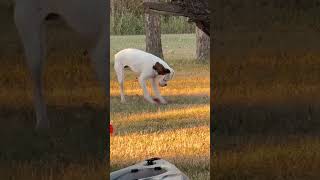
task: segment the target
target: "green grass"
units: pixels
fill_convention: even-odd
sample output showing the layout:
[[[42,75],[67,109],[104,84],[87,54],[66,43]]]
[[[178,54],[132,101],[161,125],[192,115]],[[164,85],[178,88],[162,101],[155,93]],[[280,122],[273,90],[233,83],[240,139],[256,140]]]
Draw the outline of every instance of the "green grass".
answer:
[[[164,48],[164,56],[166,60],[175,70],[176,74],[173,80],[170,81],[167,88],[161,88],[161,92],[168,101],[168,105],[157,106],[146,103],[143,99],[142,93],[134,73],[127,71],[126,74],[125,89],[127,97],[127,104],[120,104],[119,88],[113,68],[111,68],[111,120],[115,128],[115,133],[111,138],[111,170],[117,170],[151,157],[161,157],[171,162],[184,172],[192,179],[209,179],[209,156],[210,146],[209,141],[210,137],[209,126],[209,93],[210,89],[209,68],[208,64],[198,62],[193,59],[195,51],[195,34],[181,34],[179,35],[163,35],[162,40]],[[111,61],[113,65],[113,55],[119,50],[129,47],[144,49],[144,36],[111,36]]]
[[[281,31],[285,32],[296,31],[304,32],[315,31],[315,32],[319,31],[320,20],[319,15],[320,4],[315,2],[317,0],[301,1],[292,1],[288,2],[284,1],[276,1],[254,0],[241,1],[235,0],[228,1],[218,1],[214,2],[221,4],[214,7],[218,7],[216,15],[216,28],[234,32],[241,31],[254,31],[267,32],[271,30],[277,32]],[[223,12],[220,15],[219,12]]]
[[[172,63],[184,63],[187,61],[189,65],[195,64],[194,57],[195,57],[196,39],[194,34],[164,34],[161,38],[162,42],[162,46],[165,57],[169,61],[173,58]],[[113,62],[114,56],[117,52],[125,48],[133,47],[139,49],[145,49],[145,35],[130,35],[128,36],[111,36],[110,41],[111,48],[110,53],[111,57],[111,62]]]
[[[135,15],[132,13],[128,12],[123,14],[119,14],[115,17],[111,16],[110,29],[110,34],[113,35],[141,35],[145,34],[145,15],[143,14],[139,14]],[[195,27],[194,23],[190,23],[187,18],[183,17],[167,16],[161,16],[161,33],[164,34],[170,34],[195,33]]]

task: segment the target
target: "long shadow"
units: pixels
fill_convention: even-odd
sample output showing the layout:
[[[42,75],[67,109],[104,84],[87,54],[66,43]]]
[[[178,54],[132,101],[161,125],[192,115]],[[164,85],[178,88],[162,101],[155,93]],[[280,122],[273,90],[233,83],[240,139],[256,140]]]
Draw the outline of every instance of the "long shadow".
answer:
[[[259,139],[259,144],[263,144],[274,137],[289,139],[292,136],[305,136],[320,137],[320,103],[296,102],[285,102],[287,103],[263,104],[256,104],[252,105],[240,104],[231,104],[217,105],[212,107],[211,122],[211,126],[210,130],[214,140],[211,143],[213,151],[228,150],[223,147],[231,143],[233,145],[229,147],[229,150],[236,149],[245,145],[252,144],[251,139]],[[239,137],[240,141],[234,141],[235,137]]]
[[[136,133],[141,133],[146,134],[153,133],[157,132],[158,133],[166,132],[183,128],[191,128],[205,126],[209,126],[209,114],[205,117],[202,115],[196,115],[188,113],[187,115],[178,115],[182,119],[178,119],[173,115],[162,115],[169,111],[181,111],[181,113],[185,113],[183,111],[187,109],[197,108],[201,108],[201,106],[205,106],[209,100],[209,96],[170,96],[166,98],[170,101],[168,105],[151,105],[145,102],[141,96],[131,96],[127,97],[128,104],[119,104],[111,106],[111,113],[124,113],[130,117],[130,114],[135,115],[144,112],[148,112],[148,114],[155,114],[150,117],[142,117],[143,119],[132,123],[124,121],[119,120],[118,122],[113,122],[116,129],[116,135],[128,135]],[[113,101],[120,101],[118,97],[114,97],[116,98],[112,98],[111,105]],[[161,116],[161,111],[163,113]],[[156,115],[159,114],[159,117]]]
[[[192,95],[194,96],[165,96],[166,100],[168,101],[168,105],[153,105],[148,103],[144,100],[142,96],[127,96],[126,101],[127,99],[127,103],[124,104],[120,103],[120,98],[119,96],[113,97],[111,97],[111,105],[110,112],[113,113],[125,112],[128,113],[135,113],[143,111],[150,112],[157,112],[160,107],[162,111],[167,109],[169,110],[174,107],[180,107],[192,105],[201,105],[205,103],[209,104],[210,98],[207,96],[198,96]]]
[[[30,108],[26,109],[2,109],[0,113],[0,120],[2,124],[0,132],[0,161],[3,162],[24,161],[29,162],[36,161],[47,162],[75,163],[86,162],[89,160],[101,161],[102,163],[105,159],[107,130],[105,110],[96,108],[82,107],[69,108],[61,107],[48,107],[48,114],[51,124],[50,129],[37,131],[34,129],[35,123],[35,117],[34,112]]]

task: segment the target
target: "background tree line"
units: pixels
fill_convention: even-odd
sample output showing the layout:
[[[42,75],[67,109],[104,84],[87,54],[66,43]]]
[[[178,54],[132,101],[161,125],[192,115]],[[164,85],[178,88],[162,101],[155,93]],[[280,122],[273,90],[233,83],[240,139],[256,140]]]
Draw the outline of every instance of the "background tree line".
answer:
[[[240,0],[221,0],[215,2],[215,7],[223,14],[218,14],[219,18],[216,19],[221,22],[215,22],[217,26],[214,28],[217,30],[222,30],[225,28],[229,30],[234,30],[239,31],[240,29],[245,31],[250,29],[250,31],[263,31],[268,30],[295,31],[307,30],[313,29],[318,31],[320,26],[320,0]]]
[[[111,0],[111,20],[110,31],[111,35],[140,35],[145,34],[145,17],[143,4],[143,0]],[[187,22],[187,18],[183,17],[168,16],[162,15],[160,16],[161,22],[161,33],[166,34],[195,33],[195,24]]]

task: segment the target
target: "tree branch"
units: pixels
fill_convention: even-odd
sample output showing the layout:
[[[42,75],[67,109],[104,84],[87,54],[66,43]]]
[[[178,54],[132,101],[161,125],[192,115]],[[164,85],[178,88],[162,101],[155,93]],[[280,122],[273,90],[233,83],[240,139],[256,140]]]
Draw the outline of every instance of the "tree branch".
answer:
[[[189,21],[194,22],[195,22],[198,28],[199,28],[208,35],[210,36],[210,13],[207,0],[173,0],[170,2],[165,3],[163,2],[144,2],[144,5],[146,13],[148,13],[153,12],[165,15],[182,16],[189,18]]]

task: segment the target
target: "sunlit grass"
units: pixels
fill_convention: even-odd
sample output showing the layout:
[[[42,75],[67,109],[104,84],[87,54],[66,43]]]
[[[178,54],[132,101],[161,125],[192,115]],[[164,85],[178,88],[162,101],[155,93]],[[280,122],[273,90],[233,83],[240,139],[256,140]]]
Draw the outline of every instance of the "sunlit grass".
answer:
[[[111,163],[113,167],[123,167],[136,162],[152,157],[161,157],[168,160],[173,163],[188,174],[188,175],[194,179],[198,179],[202,176],[199,177],[195,175],[196,172],[202,174],[203,179],[209,179],[210,133],[208,126],[199,126],[201,127],[180,129],[163,132],[147,134],[141,133],[139,132],[132,134],[121,136],[114,136],[111,140]],[[196,169],[192,169],[196,166],[203,170]]]
[[[193,179],[209,179],[209,165],[208,161],[210,157],[210,142],[209,119],[210,115],[209,96],[209,87],[206,87],[207,91],[191,86],[193,83],[187,83],[181,87],[176,91],[170,92],[170,85],[174,86],[180,84],[174,81],[169,85],[167,93],[163,93],[169,101],[168,105],[156,107],[152,107],[143,101],[141,94],[136,93],[130,94],[134,97],[126,99],[130,102],[122,107],[118,94],[114,93],[111,103],[112,108],[111,119],[115,127],[115,135],[111,137],[111,163],[112,169],[118,169],[151,157],[162,157],[172,162]],[[210,81],[198,81],[199,86],[209,86],[209,82]],[[189,97],[193,99],[193,102],[188,101]],[[133,86],[127,85],[126,87],[129,89]],[[142,91],[137,86],[137,92]],[[130,108],[135,105],[134,109]],[[121,108],[119,111],[117,107]],[[126,109],[132,109],[127,111]]]
[[[48,39],[49,43],[47,60],[44,64],[44,92],[50,118],[56,129],[45,135],[39,135],[33,131],[35,121],[32,97],[32,85],[29,72],[26,65],[21,44],[12,20],[7,11],[0,11],[0,18],[4,25],[1,30],[0,79],[0,108],[1,106],[0,121],[6,125],[1,127],[0,166],[0,177],[20,180],[84,179],[99,179],[109,175],[100,152],[104,152],[105,142],[101,130],[105,130],[106,126],[98,123],[105,122],[105,118],[97,115],[106,102],[92,66],[88,58],[83,55],[86,43],[66,27],[56,28],[55,23],[49,25]],[[128,157],[121,159],[117,156],[113,161],[112,170],[119,169],[141,160],[148,156],[159,156],[167,159],[175,164],[192,179],[209,179],[209,69],[208,64],[201,64],[194,60],[195,46],[195,34],[184,34],[182,35],[162,35],[163,47],[166,60],[176,71],[176,76],[167,88],[161,88],[161,92],[170,103],[165,106],[151,106],[143,101],[140,88],[133,74],[128,73],[126,84],[127,104],[120,104],[118,85],[114,78],[113,61],[113,54],[119,50],[129,47],[144,49],[144,36],[111,36],[111,42],[110,57],[111,86],[111,119],[117,131],[111,140],[113,152],[117,151]],[[140,154],[141,150],[134,150],[134,138],[140,135],[143,140],[137,147],[152,145],[147,154]],[[131,146],[123,152],[124,146],[115,143],[130,140]],[[157,143],[153,144],[149,141],[142,142],[149,137],[154,139]],[[128,153],[131,149],[135,154],[133,159]],[[171,149],[160,145],[166,141],[166,146],[172,145]],[[133,119],[126,121],[121,121],[129,117]],[[13,162],[7,159],[16,159],[17,162]],[[190,141],[194,146],[188,145]],[[157,140],[157,136],[163,137]],[[90,155],[94,157],[86,159]],[[186,148],[185,154],[182,149]]]
[[[214,128],[213,133],[215,140],[213,146],[214,155],[211,159],[211,166],[213,174],[212,179],[217,180],[243,180],[252,179],[267,180],[272,179],[285,180],[289,179],[298,180],[317,180],[320,175],[318,169],[320,164],[319,145],[320,112],[319,99],[320,81],[319,70],[319,52],[317,44],[319,40],[315,33],[270,31],[267,28],[266,32],[228,32],[217,35],[225,44],[220,51],[216,50],[215,59],[213,63],[214,71],[213,102],[215,109],[213,117]]]
[[[314,180],[319,179],[320,153],[320,145],[319,138],[314,137],[295,136],[291,137],[270,137],[265,140],[265,137],[257,138],[240,138],[242,137],[234,138],[225,138],[226,142],[230,142],[230,139],[234,139],[234,143],[236,144],[242,141],[241,145],[226,148],[225,151],[216,151],[211,159],[213,172],[214,172],[215,176],[211,177],[215,180],[236,179],[259,179],[263,180],[276,179]]]
[[[201,117],[205,118],[209,118],[209,114],[210,106],[208,105],[195,105],[197,106],[192,106],[180,108],[173,108],[162,110],[159,109],[159,111],[152,113],[144,112],[137,114],[133,114],[128,116],[120,117],[118,118],[122,118],[121,123],[127,122],[129,123],[133,123],[141,121],[148,119],[167,120],[174,119],[181,119],[191,117],[196,115],[198,119],[199,118]]]
[[[199,155],[209,157],[209,146],[210,142],[209,129],[207,126],[199,126],[201,127],[172,130],[165,132],[145,134],[138,132],[132,134],[121,136],[116,136],[112,137],[111,146],[111,157],[112,155],[111,164],[122,162],[123,157],[130,157],[131,160],[140,160],[148,157],[155,156],[167,157],[174,158],[177,156],[188,156],[190,157]]]
[[[131,45],[136,48],[144,49],[142,36],[111,37],[111,43],[112,47],[111,56],[111,80],[110,84],[111,102],[111,121],[115,129],[115,133],[111,138],[111,167],[112,171],[123,168],[151,157],[160,157],[170,161],[189,176],[192,179],[197,179],[202,180],[209,179],[210,139],[209,123],[210,113],[210,107],[209,103],[210,97],[210,72],[208,64],[202,64],[197,62],[193,59],[195,50],[193,45],[194,37],[191,35],[163,35],[164,56],[169,65],[175,69],[175,78],[169,82],[167,87],[160,89],[161,93],[168,101],[168,105],[151,105],[144,101],[141,88],[136,78],[136,74],[129,71],[125,71],[125,94],[127,97],[127,103],[120,104],[119,87],[113,68],[113,54],[125,47]],[[148,83],[148,90],[151,90],[150,83]]]
[[[209,82],[210,81],[209,77],[201,76],[196,77],[192,76],[187,78],[188,79],[184,79],[182,78],[186,76],[181,76],[176,79],[174,79],[168,83],[171,86],[167,88],[160,88],[161,92],[162,95],[167,96],[186,96],[191,95],[208,96],[210,93],[210,87],[206,86]],[[141,96],[143,92],[137,80],[127,80],[124,85],[125,87],[125,94],[129,96],[139,95]],[[118,96],[120,95],[119,86],[117,82],[116,81],[112,81],[110,85],[110,95],[113,96]],[[186,88],[186,86],[189,86],[194,88]],[[149,92],[151,89],[150,84],[149,86]]]

